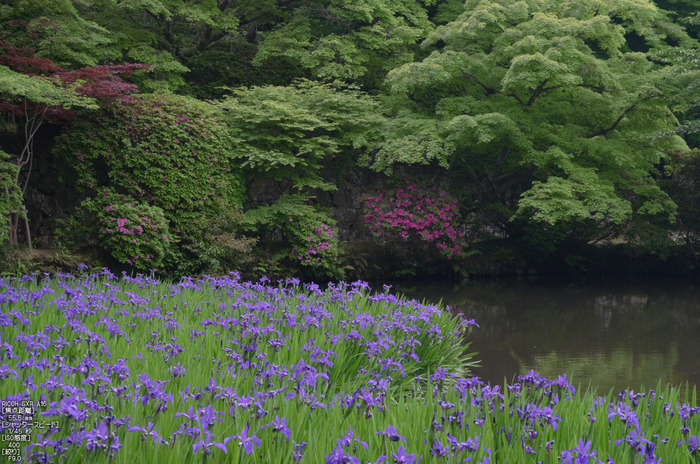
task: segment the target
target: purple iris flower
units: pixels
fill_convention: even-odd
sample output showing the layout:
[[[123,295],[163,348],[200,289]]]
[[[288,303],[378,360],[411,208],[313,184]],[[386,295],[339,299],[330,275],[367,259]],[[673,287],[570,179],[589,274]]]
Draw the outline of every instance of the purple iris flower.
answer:
[[[562,421],[561,417],[554,414],[552,409],[548,405],[539,411],[541,419],[542,419],[547,423],[552,426],[552,427],[555,432],[558,428],[558,422]]]
[[[249,423],[247,423],[246,427],[242,430],[241,434],[235,435],[230,438],[239,438],[239,447],[243,446],[247,454],[250,455],[253,451],[256,444],[259,448],[263,442],[259,438],[254,435],[248,436],[249,430]]]
[[[532,455],[536,454],[536,451],[530,446],[525,444],[525,438],[526,437],[522,436],[521,437],[522,446],[526,454],[530,454]]]
[[[644,459],[643,464],[660,464],[661,458],[657,457],[654,453],[656,444],[652,443],[648,443],[650,444],[646,444],[644,452]]]
[[[443,445],[442,442],[435,438],[434,444],[431,448],[431,454],[432,456],[441,457],[445,456],[449,451],[450,448],[449,445]]]
[[[353,447],[353,452],[356,452],[357,447],[357,443],[359,443],[367,450],[369,445],[365,442],[359,439],[359,437],[354,437],[354,430],[351,428],[342,439],[338,440],[338,442],[341,446],[345,447],[349,446],[353,441],[355,443]]]
[[[438,368],[435,374],[429,376],[429,380],[432,381],[440,381],[445,379],[448,375],[452,377],[455,377],[455,375],[450,373],[442,367],[438,367]]]
[[[294,448],[293,458],[295,463],[298,463],[301,459],[303,457],[303,453],[305,448],[307,444],[307,442],[303,442],[299,443],[293,442]]]
[[[593,442],[586,440],[580,439],[577,447],[572,449],[563,451],[561,457],[562,464],[589,464],[589,458],[597,456],[597,451],[590,452],[590,448]],[[575,451],[577,455],[572,454]]]
[[[36,447],[40,448],[45,451],[47,447],[55,447],[58,441],[54,440],[50,440],[46,438],[41,435],[38,435],[37,441],[32,443],[27,447],[27,451],[31,450],[31,449]]]
[[[58,402],[51,404],[51,409],[40,414],[44,416],[52,416],[60,414],[71,417],[76,421],[84,421],[89,415],[88,411],[79,409],[78,408],[74,397],[67,397]]]
[[[141,427],[137,426],[128,427],[127,432],[138,431],[143,432],[142,441],[145,440],[149,435],[153,440],[156,445],[157,444],[164,441],[157,431],[160,427],[154,429],[154,423],[148,422],[145,429]]]
[[[468,438],[466,442],[461,442],[455,437],[448,432],[447,437],[448,442],[452,445],[455,450],[462,451],[468,451],[472,452],[476,451],[479,447],[479,437],[478,435],[472,438]]]
[[[398,432],[395,426],[388,426],[384,431],[378,432],[377,431],[377,435],[385,435],[392,441],[400,441],[398,440],[406,441],[406,438],[404,436],[398,435]]]
[[[693,435],[689,436],[687,441],[680,441],[677,446],[680,446],[684,444],[684,443],[688,445],[687,447],[690,452],[694,454],[696,453],[700,453],[700,435],[698,436],[691,436]]]
[[[199,418],[201,424],[206,428],[211,427],[217,421],[224,422],[224,419],[220,417],[217,417],[217,414],[223,416],[225,412],[215,410],[210,404],[205,408],[201,408],[197,411]]]
[[[0,379],[4,379],[10,375],[10,373],[14,374],[14,376],[13,380],[17,380],[22,378],[23,377],[19,376],[17,371],[12,369],[10,369],[8,365],[3,363],[0,367]]]
[[[518,380],[524,384],[529,384],[538,387],[542,386],[547,383],[547,379],[543,377],[539,373],[535,374],[534,370],[530,370],[525,376],[518,376]]]
[[[211,440],[213,434],[207,430],[203,433],[205,433],[206,437],[205,439],[201,439],[197,442],[193,444],[193,452],[197,453],[199,449],[203,450],[205,454],[211,454],[211,447],[214,446],[220,449],[227,454],[227,449],[226,444],[236,436],[226,437],[222,443],[216,443]]]
[[[195,412],[193,407],[191,405],[188,412],[188,413],[181,412],[177,412],[174,417],[178,417],[182,416],[186,417],[189,421],[195,421],[198,417],[197,413]]]
[[[287,427],[288,421],[286,417],[281,419],[277,415],[274,420],[270,423],[262,426],[261,430],[269,426],[273,426],[273,432],[279,432],[286,436],[288,442],[291,437],[291,430]]]
[[[566,389],[570,390],[573,395],[575,392],[575,388],[569,384],[569,383],[566,378],[566,374],[561,374],[556,380],[552,381],[551,381],[545,386],[556,386],[562,389]]]
[[[392,456],[395,460],[395,464],[415,464],[416,455],[415,453],[411,454],[407,454],[406,449],[402,446],[400,444],[396,453],[392,453]],[[422,459],[422,455],[418,461],[419,463]]]
[[[644,438],[644,433],[634,428],[627,437],[623,439],[615,441],[615,445],[618,446],[622,443],[627,443],[640,454],[644,453],[645,444],[648,445],[652,443]]]
[[[633,425],[637,428],[639,428],[639,420],[634,410],[632,410],[630,406],[625,403],[620,402],[616,405],[612,404],[609,405],[608,414],[609,412],[608,418],[609,422],[614,417],[620,417],[622,422],[626,424],[630,429]]]
[[[347,464],[351,463],[356,464],[361,464],[358,458],[350,456],[345,454],[345,450],[341,445],[340,440],[334,449],[330,454],[325,456],[326,458],[326,464]]]

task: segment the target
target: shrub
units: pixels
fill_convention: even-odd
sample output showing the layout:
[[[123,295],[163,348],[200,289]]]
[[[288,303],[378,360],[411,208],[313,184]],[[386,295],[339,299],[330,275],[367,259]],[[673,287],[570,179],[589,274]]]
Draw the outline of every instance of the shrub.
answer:
[[[219,274],[225,274],[231,271],[244,271],[253,260],[253,249],[258,240],[257,238],[244,236],[238,233],[240,226],[239,222],[242,214],[239,209],[230,208],[222,211],[220,216],[204,219],[200,223],[203,233],[196,237],[185,237],[181,247],[184,252],[183,258],[179,259],[175,271],[176,276],[208,273]]]
[[[426,249],[433,247],[449,258],[461,254],[466,244],[463,231],[457,230],[461,218],[457,206],[457,200],[436,186],[427,187],[425,180],[419,183],[403,178],[404,185],[395,190],[363,196],[362,200],[368,211],[365,216],[365,220],[374,234],[404,241],[420,241]]]
[[[307,204],[311,197],[301,194],[282,195],[276,204],[252,209],[246,212],[241,219],[241,227],[255,232],[261,236],[272,235],[282,236],[283,250],[278,250],[273,260],[278,264],[279,259],[287,259],[304,267],[314,277],[344,278],[344,270],[339,259],[342,252],[335,227],[336,221],[318,207]]]
[[[73,182],[82,190],[92,193],[93,200],[85,204],[88,211],[99,212],[104,222],[87,221],[80,227],[120,262],[142,268],[154,267],[153,261],[168,249],[170,253],[166,260],[156,259],[168,270],[180,269],[186,262],[200,260],[198,253],[207,251],[195,244],[205,241],[207,219],[220,217],[227,209],[241,209],[246,188],[240,170],[233,167],[230,155],[234,141],[215,106],[191,98],[164,94],[141,95],[133,102],[112,106],[95,113],[83,113],[58,140],[55,153],[67,160],[68,168],[63,171],[64,182]],[[138,237],[119,232],[118,226],[131,231],[154,224],[140,222],[141,211],[148,211],[147,218],[158,223],[159,230],[178,238],[178,247],[172,247],[161,238],[158,244],[151,243],[153,236]],[[112,195],[108,204],[100,196],[105,189]],[[122,207],[111,200],[122,197],[128,203]],[[121,208],[118,215],[115,210],[105,211],[106,206]],[[84,225],[91,225],[93,230],[86,230]],[[105,234],[105,227],[114,233]]]
[[[309,218],[304,222],[296,222],[289,218],[286,228],[290,237],[290,241],[294,244],[290,255],[298,260],[302,265],[326,271],[330,274],[337,274],[338,262],[340,251],[337,230],[334,226],[335,222],[325,218],[315,219]]]
[[[92,240],[119,262],[144,270],[159,268],[171,245],[168,222],[162,209],[139,202],[125,195],[117,194],[106,189],[95,198],[85,200],[82,204],[83,212],[74,218],[67,228],[72,236],[81,231],[89,236],[88,241]]]
[[[64,174],[64,180],[74,180],[79,188],[93,193],[108,187],[116,193],[127,195],[142,203],[161,208],[174,231],[191,233],[199,229],[198,222],[203,216],[215,216],[229,204],[240,206],[245,194],[244,182],[239,172],[232,168],[229,156],[233,142],[217,109],[212,105],[190,98],[165,94],[142,95],[132,103],[115,105],[96,113],[85,113],[72,124],[66,133],[59,138],[55,152],[67,160],[70,167]]]
[[[11,157],[5,152],[0,149],[0,247],[0,260],[3,260],[5,242],[10,238],[9,217],[12,210],[22,210],[22,194],[17,184],[16,179],[19,167],[11,161]]]

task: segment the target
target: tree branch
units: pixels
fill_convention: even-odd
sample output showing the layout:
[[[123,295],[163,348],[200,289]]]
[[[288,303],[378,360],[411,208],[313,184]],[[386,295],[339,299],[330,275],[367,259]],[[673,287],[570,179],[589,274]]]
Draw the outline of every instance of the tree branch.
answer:
[[[556,89],[561,88],[566,86],[562,84],[548,87],[543,87],[549,79],[546,79],[533,93],[530,98],[526,105],[527,106],[532,106],[540,95],[547,91]],[[586,84],[576,84],[571,87],[580,87],[591,88],[599,91],[600,92],[612,92],[612,90],[604,87]]]
[[[464,76],[474,81],[475,82],[484,89],[486,95],[491,95],[497,93],[497,90],[493,88],[488,86],[481,82],[474,76],[466,72],[462,69],[460,69],[460,70]]]
[[[602,135],[604,136],[616,129],[625,116],[635,109],[641,101],[649,100],[650,99],[659,97],[659,95],[651,95],[642,99],[625,110],[623,112],[613,124],[613,125],[606,129],[602,129],[598,131],[593,134],[587,136],[584,138],[591,138]]]
[[[610,92],[614,91],[612,89],[608,89],[604,87],[587,84],[577,84],[572,86],[577,87],[582,87],[591,88],[597,90],[601,92]],[[542,91],[543,92],[563,87],[566,87],[563,85],[554,85],[556,86],[552,86],[545,88],[543,88]]]
[[[516,94],[514,93],[509,93],[511,94],[507,94],[507,96],[510,96],[515,98],[522,106],[526,106],[524,101]]]
[[[539,95],[543,92],[544,86],[547,82],[548,82],[549,78],[547,78],[534,90],[526,106],[532,106],[536,100]]]
[[[634,104],[623,112],[613,124],[609,128],[600,130],[586,137],[587,138],[593,138],[597,136],[605,136],[609,133],[616,129],[619,124],[624,118],[627,114],[636,108],[637,104]]]

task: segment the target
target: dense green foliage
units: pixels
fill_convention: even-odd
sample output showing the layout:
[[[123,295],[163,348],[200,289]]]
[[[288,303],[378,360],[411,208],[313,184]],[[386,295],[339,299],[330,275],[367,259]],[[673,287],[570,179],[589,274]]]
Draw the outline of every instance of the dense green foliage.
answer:
[[[10,156],[0,149],[0,218],[7,218],[12,211],[22,210],[22,198],[16,181],[16,177],[19,169],[15,164],[7,162]],[[2,221],[0,224],[0,247],[9,235],[10,229],[8,222]]]
[[[466,10],[457,20],[436,29],[422,45],[428,47],[440,44],[423,62],[404,65],[389,73],[397,121],[418,118],[427,120],[422,132],[406,134],[405,126],[394,129],[398,136],[373,161],[375,169],[386,170],[396,163],[425,163],[434,159],[449,167],[452,175],[472,184],[480,207],[499,200],[503,202],[511,189],[517,188],[517,212],[547,223],[590,219],[620,223],[634,214],[673,213],[675,207],[652,180],[656,165],[667,151],[687,148],[678,137],[651,138],[654,134],[671,129],[674,123],[664,85],[667,70],[654,66],[642,53],[626,50],[625,33],[666,26],[664,32],[676,40],[688,40],[679,29],[663,22],[663,16],[647,6],[631,1],[622,12],[617,4],[608,2],[575,10],[579,2],[468,2]],[[660,46],[661,35],[646,32],[647,43]],[[625,26],[615,23],[617,17]]]
[[[406,175],[427,179],[456,202],[447,222],[465,238],[426,249],[425,262],[451,248],[449,269],[469,269],[467,248],[505,239],[511,252],[536,269],[558,259],[573,264],[582,246],[616,238],[662,257],[688,249],[698,231],[688,216],[681,185],[693,185],[696,173],[685,152],[698,145],[698,15],[687,1],[618,0],[614,1],[454,0],[349,1],[301,0],[179,2],[171,0],[78,2],[70,0],[6,0],[0,9],[0,72],[1,110],[7,115],[0,143],[14,148],[22,143],[22,117],[64,126],[53,153],[70,169],[65,177],[94,198],[105,188],[144,206],[161,208],[174,241],[160,265],[174,272],[224,272],[228,269],[342,277],[350,268],[342,253],[347,223],[364,223],[365,216],[350,221],[333,198],[349,195],[356,215],[374,214],[359,203],[363,195],[381,194],[381,180]],[[5,149],[26,173],[19,149]],[[387,246],[390,254],[402,249],[383,237],[373,239]],[[402,232],[427,233],[419,221]],[[79,118],[67,125],[69,111],[80,108]],[[141,96],[131,101],[124,97],[138,87]],[[383,214],[399,214],[387,202]],[[349,186],[348,178],[368,180]],[[409,267],[416,259],[395,261]],[[34,112],[22,113],[22,101]],[[368,227],[358,235],[370,239]]]
[[[63,234],[65,241],[79,246],[86,236],[88,243],[92,237],[102,249],[107,250],[120,264],[128,264],[140,270],[148,270],[158,268],[169,251],[171,240],[168,236],[169,225],[163,211],[159,207],[137,202],[129,196],[115,193],[106,189],[97,193],[96,197],[82,202],[83,214],[78,214],[70,219],[64,226]]]
[[[356,90],[338,88],[309,81],[299,81],[288,87],[271,86],[236,89],[231,96],[224,98],[219,105],[224,112],[230,132],[236,143],[232,153],[245,169],[273,183],[280,195],[275,204],[257,207],[246,212],[241,222],[260,232],[280,229],[286,234],[292,248],[290,256],[302,265],[341,278],[337,235],[332,231],[335,221],[324,209],[307,204],[314,198],[313,192],[337,190],[337,186],[323,177],[323,169],[335,159],[373,146],[377,140],[383,119],[378,112],[378,102]]]
[[[283,187],[283,192],[307,192],[311,189],[326,190],[336,190],[336,186],[323,179],[320,172],[325,161],[345,151],[371,147],[378,137],[377,128],[382,122],[377,102],[356,90],[339,89],[309,81],[300,81],[291,86],[283,87],[274,86],[246,88],[233,90],[233,95],[225,98],[219,105],[225,112],[231,134],[237,141],[233,156],[242,161],[242,166],[258,171],[274,181],[288,183]]]
[[[100,113],[86,113],[77,119],[58,141],[55,152],[64,158],[71,169],[64,175],[97,200],[84,203],[86,210],[107,222],[129,217],[132,223],[139,208],[148,208],[146,215],[156,222],[158,216],[167,219],[167,224],[160,224],[157,243],[135,243],[130,240],[114,239],[104,233],[105,223],[93,229],[93,235],[123,263],[134,263],[135,257],[151,255],[155,258],[153,267],[165,257],[164,245],[160,239],[169,227],[183,246],[200,237],[203,231],[198,222],[220,215],[226,209],[242,209],[244,186],[240,170],[231,164],[233,142],[217,109],[211,105],[191,98],[164,94],[143,95],[132,102],[105,107]],[[119,205],[111,200],[125,194],[125,203],[138,202],[133,211],[119,211]],[[112,207],[108,215],[104,207]]]
[[[57,143],[56,152],[68,160],[75,173],[77,186],[95,193],[107,187],[162,208],[166,216],[179,231],[192,231],[200,213],[207,217],[218,213],[221,207],[217,200],[228,200],[233,207],[240,207],[242,200],[242,181],[238,170],[232,169],[230,157],[233,143],[220,116],[213,106],[190,98],[164,94],[144,95],[131,103],[109,107],[98,114],[88,113],[74,122]]]

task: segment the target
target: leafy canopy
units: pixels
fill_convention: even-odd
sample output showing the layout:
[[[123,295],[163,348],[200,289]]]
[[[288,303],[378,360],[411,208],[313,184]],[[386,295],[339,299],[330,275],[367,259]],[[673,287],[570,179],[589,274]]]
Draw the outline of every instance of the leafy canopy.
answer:
[[[389,70],[413,59],[414,53],[413,45],[434,28],[429,18],[427,6],[435,4],[435,0],[420,1],[412,0],[306,0],[294,2],[287,2],[280,0],[277,5],[293,3],[294,7],[280,9],[279,14],[281,18],[271,31],[264,33],[255,62],[259,64],[275,56],[286,56],[296,59],[317,78],[332,80],[336,79],[355,82],[375,82]]]
[[[219,104],[225,115],[231,135],[236,141],[231,155],[249,172],[273,182],[280,194],[273,204],[257,206],[246,212],[239,221],[245,228],[266,231],[283,232],[293,247],[290,256],[299,260],[303,266],[312,266],[338,276],[339,243],[333,229],[335,221],[328,213],[311,204],[314,191],[332,191],[338,187],[324,178],[324,169],[335,157],[352,155],[368,149],[376,144],[383,120],[378,111],[378,102],[358,91],[303,80],[287,87],[271,86],[236,89]]]
[[[69,108],[80,108],[97,109],[98,106],[95,99],[82,95],[78,91],[83,82],[77,81],[69,85],[64,84],[58,77],[32,76],[16,72],[5,66],[0,65],[0,95],[6,101],[11,101],[19,99],[23,101],[28,100],[42,105]]]
[[[378,104],[375,100],[355,90],[344,90],[302,79],[290,87],[271,86],[236,89],[218,105],[225,113],[231,135],[238,141],[232,153],[246,167],[277,181],[291,181],[290,191],[306,192],[310,189],[335,190],[335,186],[323,179],[321,170],[325,162],[343,151],[365,149],[375,144],[383,118],[377,112]]]
[[[387,127],[387,142],[375,156],[364,161],[375,169],[389,174],[396,163],[427,164],[434,162],[450,168],[450,174],[474,191],[477,208],[512,197],[517,198],[518,213],[544,222],[591,220],[620,223],[634,214],[674,214],[675,204],[654,182],[655,167],[668,151],[684,148],[685,144],[677,136],[651,137],[657,133],[671,129],[677,122],[667,105],[672,90],[667,84],[668,71],[649,60],[644,52],[631,50],[628,38],[634,36],[650,51],[668,48],[668,38],[678,43],[692,43],[691,39],[648,0],[591,1],[571,0],[519,1],[507,0],[469,0],[459,18],[434,30],[422,45],[434,51],[423,61],[406,64],[388,73],[394,119]]]

